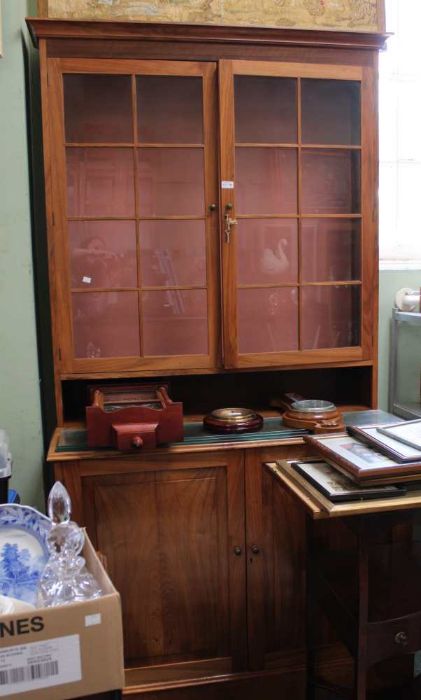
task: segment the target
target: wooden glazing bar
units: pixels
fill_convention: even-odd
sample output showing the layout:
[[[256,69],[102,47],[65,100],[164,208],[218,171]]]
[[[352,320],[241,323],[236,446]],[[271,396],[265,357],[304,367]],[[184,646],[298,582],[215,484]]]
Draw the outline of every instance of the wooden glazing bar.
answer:
[[[302,86],[300,76],[297,80],[296,103],[297,107],[297,138],[298,142],[297,165],[297,210],[298,214],[297,239],[298,282],[300,284],[302,277],[302,252],[301,229],[301,213],[302,191],[301,164],[302,119]],[[302,350],[302,345],[301,330],[302,326],[301,319],[301,310],[302,298],[300,286],[298,284],[298,298],[297,302],[298,323],[297,327],[298,343],[298,349]]]
[[[298,219],[300,215],[296,214],[254,214],[240,215],[242,214],[236,216],[237,219]]]
[[[138,287],[141,288],[141,255],[139,233],[139,209],[138,172],[138,161],[135,152],[134,163],[134,189],[136,226],[136,261],[137,283]],[[138,128],[136,82],[136,76],[132,74],[131,79],[132,114],[133,132],[133,139],[135,143],[138,136],[137,132]],[[139,340],[139,351],[141,356],[143,356],[143,335],[142,330],[143,326],[142,319],[142,302],[141,295],[139,292],[137,296],[138,306],[138,318]]]
[[[352,150],[361,151],[361,145],[327,144],[313,144],[307,143],[303,144],[293,143],[283,143],[251,142],[237,142],[234,147],[239,148],[244,147],[251,148],[297,148],[301,146],[303,150],[307,149],[336,150]]]
[[[253,147],[260,148],[297,148],[299,144],[295,143],[283,143],[251,142],[236,142],[235,145],[236,148],[255,148]]]
[[[106,217],[96,216],[75,216],[67,217],[67,221],[128,221],[143,220],[147,221],[174,220],[192,220],[205,221],[205,216],[185,215],[161,215],[159,216],[139,216],[123,217],[119,216],[117,217],[110,216]]]
[[[348,150],[361,151],[361,145],[339,144],[320,144],[304,143],[300,145],[302,146],[303,150],[308,149],[336,150]]]
[[[291,282],[281,283],[267,283],[245,284],[238,284],[237,287],[239,289],[264,289],[269,288],[267,289],[275,288],[273,289],[289,288],[293,288],[298,287],[298,282]]]
[[[355,280],[335,281],[330,280],[328,281],[306,282],[301,282],[301,286],[305,287],[314,286],[333,286],[331,287],[340,286],[350,286],[352,285],[357,286],[362,284],[362,280]]]
[[[311,214],[301,214],[301,219],[361,219],[363,214],[341,214],[343,213],[331,214],[313,213]]]
[[[156,143],[138,142],[134,145],[138,148],[145,148],[143,149],[151,148],[175,148],[182,149],[189,148],[187,149],[195,148],[199,148],[204,149],[205,145],[202,143],[166,143],[164,142],[160,143]]]
[[[131,148],[135,147],[142,148],[204,148],[204,144],[200,143],[164,143],[166,142],[158,143],[153,143],[135,141],[131,142],[65,142],[65,148]]]
[[[71,293],[94,293],[113,292],[154,291],[197,290],[203,290],[207,287],[203,285],[194,286],[182,285],[172,285],[170,286],[154,286],[132,287],[114,287],[110,288],[106,287],[96,288],[72,288]]]

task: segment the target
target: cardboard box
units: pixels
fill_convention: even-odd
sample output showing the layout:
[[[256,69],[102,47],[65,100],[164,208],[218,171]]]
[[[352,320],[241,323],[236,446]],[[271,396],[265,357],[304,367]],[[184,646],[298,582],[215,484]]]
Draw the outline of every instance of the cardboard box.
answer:
[[[122,688],[124,684],[123,644],[120,596],[112,584],[96,554],[87,536],[83,552],[88,569],[96,578],[104,593],[102,598],[55,608],[38,608],[32,612],[0,617],[0,698],[23,698],[27,700],[63,700]]]

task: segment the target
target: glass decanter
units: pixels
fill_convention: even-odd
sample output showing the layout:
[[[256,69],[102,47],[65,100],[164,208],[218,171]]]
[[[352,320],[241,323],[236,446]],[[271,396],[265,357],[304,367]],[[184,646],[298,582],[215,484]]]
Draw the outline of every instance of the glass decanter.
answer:
[[[80,554],[84,544],[84,532],[75,522],[71,521],[71,502],[69,494],[61,482],[56,482],[49,493],[48,502],[48,514],[52,522],[52,526],[47,538],[47,544],[50,554],[48,561],[41,576],[38,589],[38,604],[43,607],[52,607],[92,599],[100,596],[102,592],[95,579],[86,569],[85,560]]]

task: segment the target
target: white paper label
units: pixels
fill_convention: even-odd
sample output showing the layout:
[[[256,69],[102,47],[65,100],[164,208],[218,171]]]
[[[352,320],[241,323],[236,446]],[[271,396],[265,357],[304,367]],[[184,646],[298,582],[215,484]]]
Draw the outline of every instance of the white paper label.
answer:
[[[82,281],[82,282],[86,284],[90,284],[92,280],[92,278],[88,276],[83,276]]]
[[[233,189],[234,187],[234,182],[232,181],[221,181],[221,185],[222,189]]]
[[[32,690],[54,686],[81,680],[80,635],[67,636],[0,649],[0,696],[8,696]]]
[[[87,627],[96,625],[101,624],[102,619],[101,617],[101,613],[95,613],[97,614],[93,614],[87,615],[85,617],[85,626]]]

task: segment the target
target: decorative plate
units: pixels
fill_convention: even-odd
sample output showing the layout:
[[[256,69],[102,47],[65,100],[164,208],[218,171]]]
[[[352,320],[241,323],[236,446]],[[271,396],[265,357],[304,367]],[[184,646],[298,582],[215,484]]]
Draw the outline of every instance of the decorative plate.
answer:
[[[14,504],[0,505],[0,594],[13,597],[32,604],[36,604],[38,583],[41,574],[49,557],[49,553],[46,542],[48,533],[51,527],[51,520],[31,507]]]

